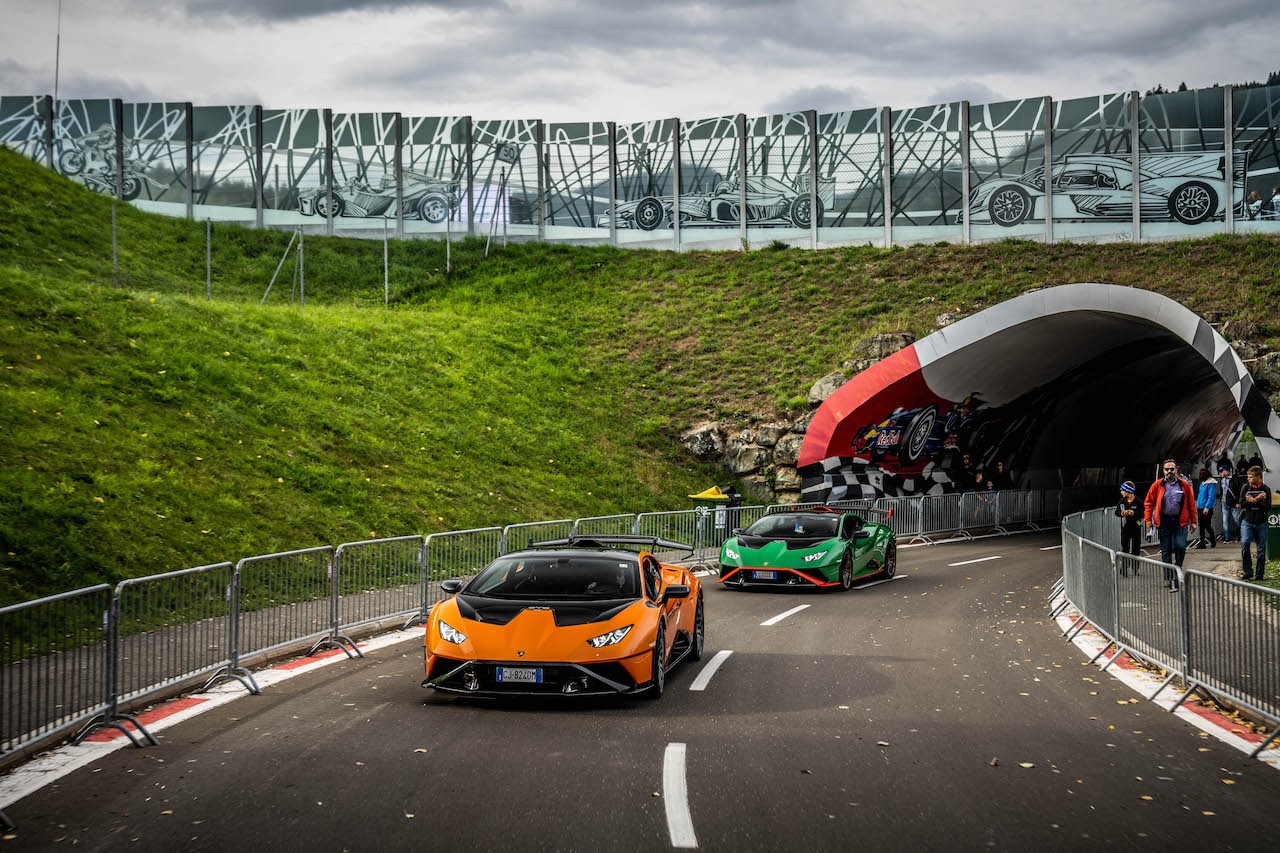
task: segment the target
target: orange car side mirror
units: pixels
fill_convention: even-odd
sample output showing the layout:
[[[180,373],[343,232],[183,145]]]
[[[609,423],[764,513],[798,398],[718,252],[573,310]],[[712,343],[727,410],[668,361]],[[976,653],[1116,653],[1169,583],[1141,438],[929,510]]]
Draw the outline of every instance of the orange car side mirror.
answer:
[[[671,599],[686,599],[690,594],[690,589],[687,585],[671,584],[664,589],[662,596],[663,601]]]

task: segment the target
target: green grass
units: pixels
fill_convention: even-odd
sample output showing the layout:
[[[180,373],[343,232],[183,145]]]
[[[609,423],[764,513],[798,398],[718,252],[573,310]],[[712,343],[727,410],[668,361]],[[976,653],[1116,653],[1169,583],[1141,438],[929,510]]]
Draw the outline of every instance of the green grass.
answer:
[[[306,307],[290,302],[292,267],[286,264],[265,306],[258,303],[288,241],[288,234],[214,225],[213,300],[205,299],[205,226],[119,206],[120,287],[112,286],[110,202],[6,150],[0,150],[0,186],[25,188],[0,200],[0,604],[83,585],[319,543],[574,516],[685,507],[687,494],[728,477],[682,454],[677,432],[699,419],[799,415],[811,382],[839,366],[860,337],[895,328],[927,335],[941,312],[978,310],[1036,286],[1098,280],[1159,290],[1199,312],[1223,311],[1238,334],[1262,340],[1280,338],[1280,240],[1259,236],[1139,245],[999,243],[976,246],[680,253],[516,243],[486,258],[479,238],[455,244],[450,273],[441,242],[392,241],[390,307],[384,307],[381,242],[307,237]]]

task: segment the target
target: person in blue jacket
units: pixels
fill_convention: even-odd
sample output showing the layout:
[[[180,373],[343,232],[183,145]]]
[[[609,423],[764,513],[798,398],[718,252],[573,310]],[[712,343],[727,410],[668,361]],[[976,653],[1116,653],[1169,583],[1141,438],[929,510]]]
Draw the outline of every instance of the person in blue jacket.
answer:
[[[1199,474],[1199,489],[1196,501],[1199,529],[1199,540],[1195,547],[1202,550],[1208,542],[1210,548],[1216,548],[1217,541],[1215,532],[1213,528],[1213,516],[1218,497],[1219,485],[1213,478],[1208,468],[1201,468]]]

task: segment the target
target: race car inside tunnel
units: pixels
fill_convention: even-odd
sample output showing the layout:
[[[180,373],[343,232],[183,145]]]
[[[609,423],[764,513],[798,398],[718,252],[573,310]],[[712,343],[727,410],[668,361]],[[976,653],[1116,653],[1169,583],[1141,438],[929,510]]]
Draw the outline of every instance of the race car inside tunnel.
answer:
[[[830,500],[834,472],[864,479],[860,493],[934,493],[964,489],[960,459],[968,454],[970,465],[989,468],[998,460],[1019,474],[1018,487],[1054,487],[1082,468],[1107,469],[1117,476],[1145,477],[1162,458],[1202,459],[1231,445],[1246,425],[1253,431],[1268,470],[1280,470],[1280,422],[1234,351],[1209,324],[1176,302],[1150,292],[1104,284],[1076,284],[1034,291],[959,321],[880,362],[842,386],[818,408],[802,447],[798,464],[806,500]],[[876,470],[876,477],[863,476],[868,466]]]

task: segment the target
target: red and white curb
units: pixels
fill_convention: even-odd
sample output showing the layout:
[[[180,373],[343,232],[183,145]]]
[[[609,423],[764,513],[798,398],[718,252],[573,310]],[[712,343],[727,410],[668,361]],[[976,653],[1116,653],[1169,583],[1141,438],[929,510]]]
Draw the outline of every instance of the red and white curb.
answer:
[[[129,739],[117,729],[103,729],[91,735],[78,745],[64,744],[17,767],[0,778],[0,810],[103,756],[130,744]],[[221,705],[250,695],[239,682],[229,680],[203,693],[193,694],[168,701],[134,715],[153,735]],[[343,650],[334,649],[279,664],[273,668],[253,673],[257,684],[263,690],[291,678],[349,659]],[[362,652],[369,652],[412,640],[422,642],[424,628],[418,627],[377,636],[357,644]]]
[[[1175,715],[1216,739],[1246,754],[1251,754],[1266,737],[1239,723],[1226,714],[1191,697],[1174,711]],[[1145,698],[1167,710],[1172,709],[1181,693],[1171,684],[1153,699],[1150,698],[1163,683],[1160,678],[1138,666],[1127,654],[1122,654],[1108,667],[1107,672]],[[1094,658],[1110,642],[1092,627],[1088,625],[1071,641],[1090,658]],[[1273,742],[1271,746],[1258,755],[1258,760],[1280,770],[1280,743]],[[1067,632],[1080,616],[1073,607],[1069,607],[1055,619],[1063,632]],[[1111,651],[1095,660],[1094,666],[1101,669],[1115,652]],[[1058,606],[1064,600],[1060,594],[1051,603],[1051,608]]]

